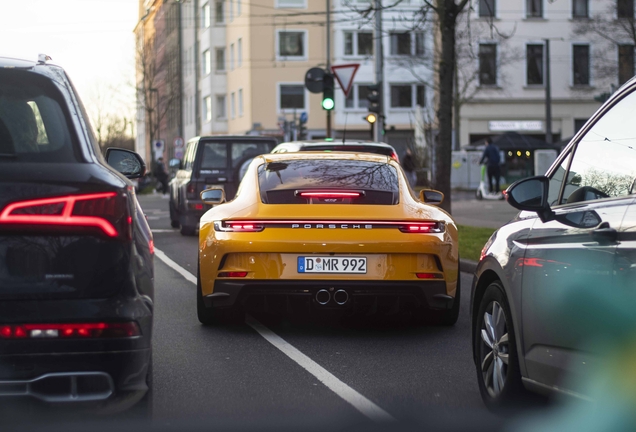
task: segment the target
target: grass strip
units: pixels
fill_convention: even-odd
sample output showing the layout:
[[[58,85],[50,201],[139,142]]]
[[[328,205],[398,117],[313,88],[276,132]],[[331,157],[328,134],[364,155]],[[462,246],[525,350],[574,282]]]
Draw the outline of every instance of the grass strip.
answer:
[[[459,253],[461,258],[475,261],[479,260],[482,248],[495,230],[491,228],[477,227],[458,225],[459,243]]]

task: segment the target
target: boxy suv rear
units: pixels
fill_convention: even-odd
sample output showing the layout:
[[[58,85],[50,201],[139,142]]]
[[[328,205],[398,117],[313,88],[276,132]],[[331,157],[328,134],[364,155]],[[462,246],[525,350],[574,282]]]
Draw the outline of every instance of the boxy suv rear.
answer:
[[[199,225],[199,219],[210,207],[205,205],[200,198],[200,192],[212,186],[223,186],[226,196],[230,200],[234,198],[242,176],[253,158],[261,154],[270,153],[277,143],[276,138],[266,137],[241,135],[237,136],[220,136],[195,137],[188,142],[181,168],[170,183],[170,213],[171,225],[175,228],[180,227],[181,235],[194,235]]]
[[[41,59],[37,62],[0,58],[0,405],[9,397],[38,399],[49,403],[100,400],[115,401],[143,395],[148,387],[153,311],[153,250],[152,235],[137,200],[131,183],[118,170],[133,178],[144,174],[145,166],[139,155],[125,150],[111,150],[110,157],[117,170],[107,164],[93,137],[84,109],[64,70]]]

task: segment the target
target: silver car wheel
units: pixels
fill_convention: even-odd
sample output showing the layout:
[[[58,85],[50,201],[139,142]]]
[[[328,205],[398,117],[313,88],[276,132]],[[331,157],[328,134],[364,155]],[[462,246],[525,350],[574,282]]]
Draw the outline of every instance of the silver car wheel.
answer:
[[[481,338],[483,342],[481,352],[481,368],[484,385],[491,397],[496,397],[503,391],[507,374],[509,358],[508,329],[507,329],[505,313],[503,308],[498,302],[494,301],[487,306],[484,316],[481,328]]]

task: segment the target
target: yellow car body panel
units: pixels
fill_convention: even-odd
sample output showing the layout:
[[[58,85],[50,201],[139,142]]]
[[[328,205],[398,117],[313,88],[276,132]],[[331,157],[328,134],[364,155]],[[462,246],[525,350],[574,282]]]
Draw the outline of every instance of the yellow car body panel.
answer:
[[[216,280],[233,279],[219,277],[219,272],[248,272],[242,280],[298,281],[300,287],[305,281],[330,280],[423,281],[415,273],[430,273],[446,283],[446,295],[454,297],[458,278],[458,235],[455,223],[448,214],[436,206],[424,204],[414,197],[399,164],[387,157],[368,154],[336,153],[308,153],[270,154],[257,157],[250,166],[233,201],[214,206],[200,219],[199,245],[200,283],[203,297],[212,295]],[[394,205],[319,204],[265,204],[261,201],[257,172],[258,166],[265,163],[307,158],[332,159],[349,159],[385,163],[397,168],[399,184],[399,202]],[[298,256],[324,256],[367,256],[367,274],[331,274],[297,273]],[[431,221],[444,222],[444,233],[404,233],[397,229],[365,229],[352,226],[374,221],[416,222]],[[214,221],[241,221],[268,220],[300,222],[298,228],[269,227],[259,232],[227,232],[215,230]],[[304,228],[303,222],[313,222],[311,228]],[[322,222],[324,228],[316,228],[314,224]]]

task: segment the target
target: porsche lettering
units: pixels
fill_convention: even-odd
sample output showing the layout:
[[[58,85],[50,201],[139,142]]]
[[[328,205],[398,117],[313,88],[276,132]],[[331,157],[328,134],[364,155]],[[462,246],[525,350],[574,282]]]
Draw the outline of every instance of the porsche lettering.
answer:
[[[306,229],[373,229],[373,224],[292,224],[291,228],[295,229],[299,228]]]

